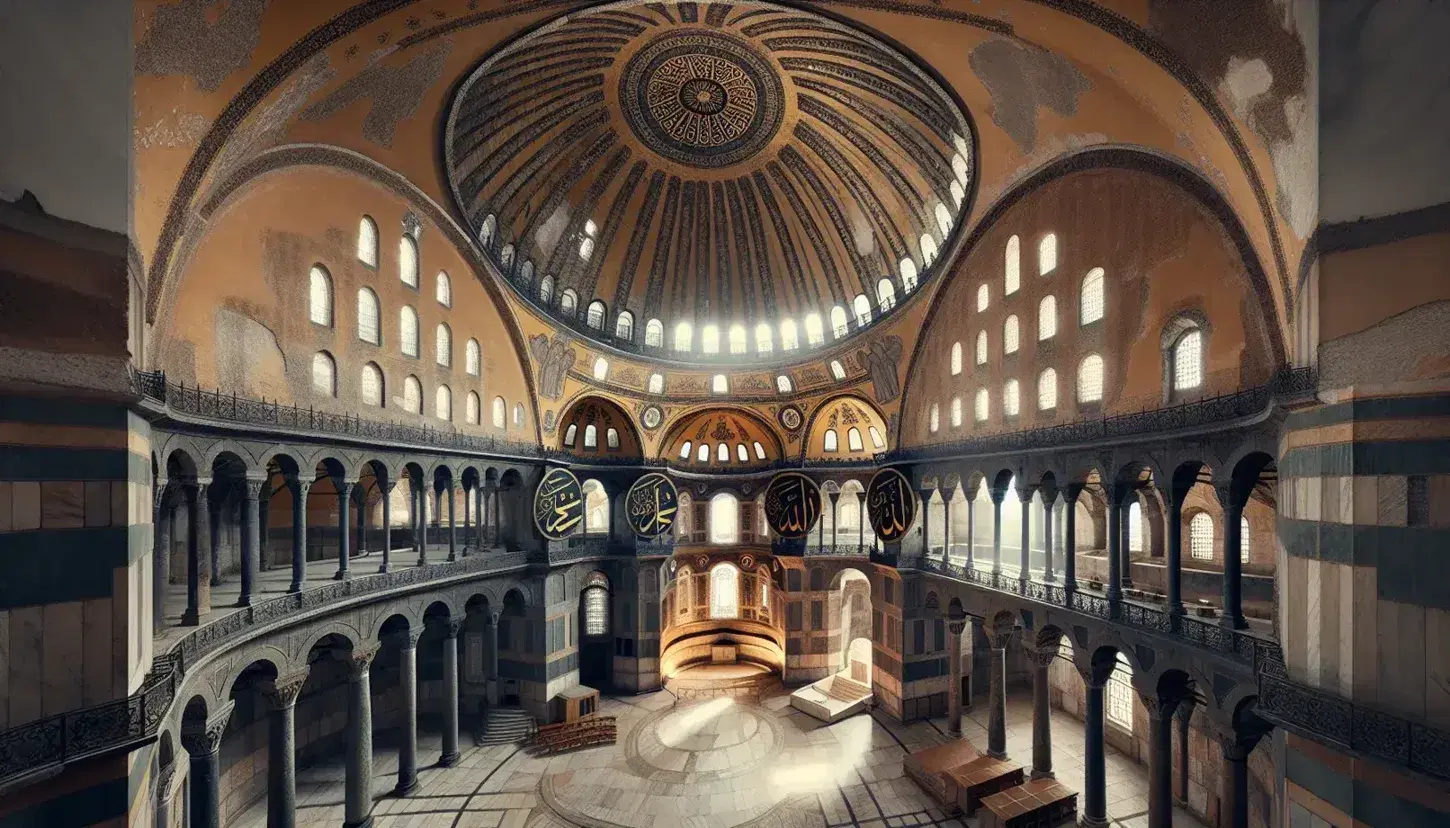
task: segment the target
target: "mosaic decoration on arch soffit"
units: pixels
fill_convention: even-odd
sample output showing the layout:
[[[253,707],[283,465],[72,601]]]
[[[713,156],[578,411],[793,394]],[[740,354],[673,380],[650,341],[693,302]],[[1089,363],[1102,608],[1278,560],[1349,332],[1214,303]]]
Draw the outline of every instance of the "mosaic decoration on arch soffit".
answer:
[[[461,216],[512,286],[535,302],[544,277],[552,278],[552,298],[574,289],[581,309],[596,297],[606,302],[610,316],[599,338],[614,334],[613,315],[629,308],[638,340],[646,319],[661,319],[668,340],[677,321],[726,326],[747,320],[774,321],[794,308],[848,305],[858,292],[874,296],[876,282],[909,258],[924,267],[921,238],[932,234],[939,245],[964,211],[973,154],[971,129],[959,103],[908,57],[864,31],[805,10],[757,2],[726,4],[624,2],[590,8],[555,20],[493,51],[465,80],[453,101],[445,136],[446,171]]]

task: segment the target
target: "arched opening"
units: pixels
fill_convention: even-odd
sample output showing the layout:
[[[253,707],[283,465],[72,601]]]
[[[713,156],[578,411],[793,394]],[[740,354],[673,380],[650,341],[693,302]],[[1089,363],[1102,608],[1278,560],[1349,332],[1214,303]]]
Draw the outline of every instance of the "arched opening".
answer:
[[[709,524],[709,536],[711,544],[734,544],[739,542],[740,530],[740,510],[738,498],[728,492],[722,492],[713,496],[710,501]]]
[[[578,636],[580,656],[580,683],[597,689],[608,688],[612,683],[613,638],[611,619],[612,612],[610,582],[604,573],[596,571],[586,575],[579,593],[578,622]]]

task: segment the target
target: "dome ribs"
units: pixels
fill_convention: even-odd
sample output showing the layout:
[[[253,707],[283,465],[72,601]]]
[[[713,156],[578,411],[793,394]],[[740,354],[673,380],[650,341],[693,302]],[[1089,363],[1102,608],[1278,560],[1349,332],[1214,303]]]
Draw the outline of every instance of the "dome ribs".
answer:
[[[780,161],[806,184],[817,210],[823,210],[831,223],[851,265],[860,274],[864,267],[860,255],[851,239],[851,231],[837,203],[814,170],[794,148],[788,145],[781,150]],[[826,305],[849,303],[853,293],[847,289],[842,275],[837,266],[838,258],[831,253],[828,240],[812,216],[805,227],[813,248],[826,273],[832,295]],[[793,199],[793,207],[800,216],[811,215],[802,200],[798,204],[794,199],[798,198],[793,187],[786,196]],[[821,310],[823,314],[830,309],[823,305]]]
[[[608,213],[602,225],[596,246],[598,253],[585,262],[581,261],[575,267],[583,270],[583,275],[578,281],[582,295],[595,296],[600,272],[609,251],[613,249],[613,243],[623,221],[624,212],[643,178],[647,165],[642,160],[635,160],[621,187],[616,191]],[[616,313],[625,309],[628,293],[621,297],[617,292],[611,307]],[[620,273],[620,283],[627,284],[626,278]],[[586,220],[592,209],[584,214]],[[629,153],[625,147],[626,159]]]
[[[814,96],[801,94],[797,100],[802,112],[816,119],[839,135],[870,161],[892,186],[906,211],[917,216],[925,216],[928,211],[926,198],[911,183],[898,165],[886,157],[875,140],[854,124],[834,112],[822,101]]]
[[[746,176],[736,181],[739,189],[739,200],[748,223],[748,242],[754,264],[753,275],[760,288],[761,302],[767,313],[773,315],[777,313],[777,302],[775,292],[775,286],[769,252],[765,238],[765,232],[760,219],[760,208],[757,201],[752,180]]]
[[[659,310],[664,289],[665,274],[676,224],[679,216],[681,182],[678,177],[671,176],[668,183],[659,231],[656,235],[656,243],[646,295],[645,314],[647,318],[660,317]]]
[[[534,180],[541,168],[553,162],[566,149],[580,145],[593,130],[606,128],[608,121],[607,113],[602,109],[598,109],[555,134],[541,149],[516,168],[489,202],[498,206],[498,212],[503,215],[503,205],[510,203],[517,192],[527,183]],[[533,132],[519,136],[526,139],[512,147],[513,151],[505,161],[510,160],[521,148],[537,140],[542,131]],[[484,178],[491,180],[504,166],[500,163],[495,170]]]
[[[643,202],[632,230],[624,261],[618,271],[614,303],[615,308],[624,307],[628,298],[632,295],[641,256],[658,208],[665,181],[664,171],[656,170],[652,174]],[[643,318],[648,318],[649,314],[645,313]]]
[[[770,217],[772,228],[777,238],[778,248],[783,254],[792,295],[798,307],[808,304],[819,304],[819,295],[814,282],[805,278],[800,259],[789,228],[776,200],[769,181],[763,173],[756,171],[753,176],[753,182]],[[767,167],[776,181],[784,181],[783,191],[789,184],[778,164],[771,162]]]
[[[853,163],[823,135],[803,120],[796,127],[796,135],[821,158],[825,165],[842,181],[858,202],[869,213],[877,236],[885,240],[892,250],[891,260],[898,261],[905,255],[907,247],[900,228],[891,219],[884,205]],[[856,254],[853,258],[863,283],[863,293],[872,290],[878,273],[865,271],[861,256]],[[858,251],[848,226],[842,230],[848,234],[841,239],[853,254]]]
[[[556,274],[556,283],[561,287],[576,286],[570,276],[574,263],[579,261],[577,243],[585,221],[589,218],[597,201],[623,167],[632,152],[626,145],[614,150],[599,175],[594,177],[579,204],[573,205],[565,232],[551,250],[539,250],[540,258],[547,256],[545,273]],[[587,171],[594,167],[602,156],[616,145],[617,136],[611,132],[599,136],[586,154],[573,162],[561,175],[544,185],[543,190],[550,195],[533,214],[521,240],[521,245],[537,245],[536,238],[539,226],[550,218],[567,198],[574,183],[583,180]],[[580,294],[586,299],[592,299],[592,294]],[[536,278],[542,278],[543,274],[536,271]]]

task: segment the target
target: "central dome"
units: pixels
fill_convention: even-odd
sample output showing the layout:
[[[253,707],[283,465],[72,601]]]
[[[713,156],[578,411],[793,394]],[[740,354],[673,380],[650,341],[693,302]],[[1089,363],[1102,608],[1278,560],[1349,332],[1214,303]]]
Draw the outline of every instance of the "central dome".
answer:
[[[927,275],[965,212],[972,174],[971,129],[959,104],[917,63],[869,33],[808,11],[762,3],[630,3],[594,7],[559,18],[498,48],[469,75],[456,94],[446,132],[446,170],[460,212],[490,260],[527,301],[602,345],[678,361],[773,361],[849,336],[886,314]]]

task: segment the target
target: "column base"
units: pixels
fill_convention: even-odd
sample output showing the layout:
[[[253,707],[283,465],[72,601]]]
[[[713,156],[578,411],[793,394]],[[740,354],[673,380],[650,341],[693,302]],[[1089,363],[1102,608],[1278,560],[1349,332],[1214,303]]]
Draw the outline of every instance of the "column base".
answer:
[[[1243,616],[1236,616],[1222,615],[1219,624],[1226,629],[1235,630],[1245,629],[1249,626]]]
[[[1055,779],[1055,773],[1051,770],[1041,770],[1033,769],[1029,775],[1029,779],[1035,780],[1040,779]]]
[[[341,581],[350,579],[351,575],[350,571],[339,570],[333,575],[333,580],[337,581]]]
[[[252,603],[250,596],[243,596],[238,599],[236,603],[231,606],[236,608],[243,608],[250,607]]]
[[[181,626],[199,626],[201,616],[199,612],[188,609],[183,612],[180,622]]]
[[[400,782],[394,787],[393,795],[399,797],[409,797],[418,787],[418,782],[416,777],[407,783]]]
[[[345,822],[342,828],[372,828],[373,824],[373,817],[370,815],[359,821],[355,822]]]
[[[381,574],[385,574],[389,572],[390,568],[388,564],[383,564],[378,567],[377,573]]]
[[[438,761],[438,767],[452,767],[456,765],[461,758],[461,754],[457,751],[452,751],[441,755]]]
[[[454,562],[457,560],[457,556],[451,552],[446,559],[447,562]]]
[[[288,588],[287,592],[293,594],[301,592],[303,588],[301,583],[293,582]]]
[[[1108,820],[1085,816],[1081,816],[1079,820],[1078,825],[1082,828],[1110,828],[1110,824]]]
[[[1008,759],[1008,754],[1004,751],[999,752],[999,751],[988,750],[987,755],[992,758],[999,760],[1004,760]]]
[[[210,578],[209,582],[212,587],[217,587],[223,585],[223,581],[221,577],[217,576],[214,576]]]

